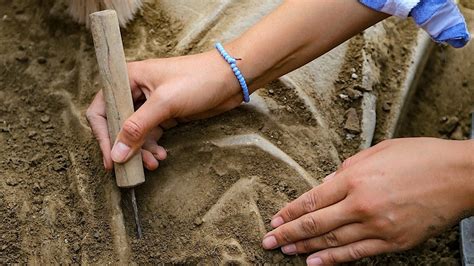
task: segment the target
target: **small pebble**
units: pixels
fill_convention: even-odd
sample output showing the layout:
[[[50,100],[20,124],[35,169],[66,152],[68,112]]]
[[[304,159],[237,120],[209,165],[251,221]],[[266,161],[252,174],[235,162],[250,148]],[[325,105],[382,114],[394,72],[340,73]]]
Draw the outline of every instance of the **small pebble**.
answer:
[[[194,221],[194,225],[199,226],[203,223],[203,221],[200,217],[196,217],[196,219]]]
[[[39,64],[43,64],[47,63],[47,59],[44,57],[39,57],[37,60],[37,61]]]
[[[362,97],[362,93],[359,91],[351,88],[347,88],[346,91],[346,92],[350,99],[355,100],[356,100]]]
[[[274,90],[273,89],[269,89],[271,90],[268,90],[268,93],[272,95],[274,94]]]
[[[46,123],[50,121],[50,117],[47,115],[42,115],[40,118],[40,120],[44,123]]]
[[[354,73],[351,75],[352,80],[353,79],[358,79],[358,75]]]
[[[6,184],[9,186],[16,186],[18,183],[18,181],[14,179],[6,181]]]
[[[344,100],[348,100],[349,98],[349,96],[345,94],[339,94],[339,97]]]
[[[351,72],[354,73],[356,72],[356,69],[355,68],[351,68]]]
[[[28,137],[31,138],[37,135],[37,132],[35,131],[31,131],[28,133]]]
[[[16,60],[21,63],[26,63],[30,60],[29,59],[26,55],[23,55],[15,57]]]
[[[383,111],[386,111],[387,112],[391,110],[391,104],[387,102],[384,102],[382,106]]]

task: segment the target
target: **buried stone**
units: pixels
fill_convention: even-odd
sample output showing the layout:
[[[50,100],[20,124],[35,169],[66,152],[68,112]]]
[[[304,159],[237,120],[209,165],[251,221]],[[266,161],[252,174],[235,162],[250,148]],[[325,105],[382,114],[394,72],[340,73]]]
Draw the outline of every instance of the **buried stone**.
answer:
[[[361,131],[359,118],[357,112],[355,108],[351,108],[346,111],[346,117],[347,117],[344,125],[344,129],[348,132],[352,134],[359,134]]]

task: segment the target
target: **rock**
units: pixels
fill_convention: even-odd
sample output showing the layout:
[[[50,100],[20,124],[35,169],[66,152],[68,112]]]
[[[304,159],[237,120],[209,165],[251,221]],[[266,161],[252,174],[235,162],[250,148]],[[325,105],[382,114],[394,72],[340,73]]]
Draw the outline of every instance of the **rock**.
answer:
[[[447,117],[444,117],[441,119],[442,123],[441,128],[440,126],[439,132],[443,134],[449,134],[453,132],[456,128],[459,123],[459,119],[455,116],[451,116]]]
[[[74,252],[76,252],[77,253],[81,248],[79,244],[78,243],[74,243],[72,249],[73,247]]]
[[[457,140],[464,140],[464,136],[462,128],[459,124],[450,136],[450,139]]]
[[[53,138],[49,137],[47,137],[43,140],[43,144],[50,145],[55,145],[56,143],[56,142]]]
[[[43,199],[39,196],[35,196],[33,199],[33,204],[38,204],[38,205],[43,203]]]
[[[41,122],[46,123],[50,121],[50,117],[47,115],[42,115],[40,118]]]
[[[362,97],[362,93],[359,91],[351,88],[347,88],[346,91],[347,94],[350,99],[355,100],[356,100]]]
[[[390,111],[391,109],[391,103],[389,102],[384,102],[382,106],[382,110],[386,112]]]
[[[99,232],[95,232],[93,235],[95,239],[99,239],[100,235]]]
[[[355,68],[351,68],[351,72],[354,73],[356,72],[356,69]]]
[[[37,135],[37,132],[35,131],[31,131],[28,133],[28,137],[31,138],[32,138]]]
[[[352,73],[351,78],[354,79],[358,79],[358,75],[356,73]]]
[[[359,84],[357,85],[356,86],[355,84],[354,89],[361,91],[363,91],[367,92],[372,91],[372,88],[371,87],[367,87]]]
[[[344,125],[344,129],[347,131],[352,134],[359,134],[361,131],[360,127],[360,123],[359,118],[357,112],[355,108],[351,108],[346,111],[346,115],[347,117]]]
[[[28,56],[24,55],[18,55],[20,56],[16,56],[15,58],[18,62],[23,63],[27,63],[29,60]]]
[[[39,183],[35,182],[33,185],[33,191],[35,192],[39,192],[41,189],[41,187]]]
[[[268,92],[271,96],[272,95],[274,94],[274,90],[273,89],[269,89]]]
[[[344,100],[350,100],[349,96],[345,94],[339,94],[339,97]]]
[[[196,217],[194,221],[194,225],[199,226],[203,223],[203,221],[200,217]]]
[[[39,57],[37,60],[37,61],[39,64],[43,64],[47,63],[47,59],[44,57]]]
[[[11,180],[7,180],[6,183],[8,186],[12,186],[13,187],[17,185],[19,183],[18,180],[14,179],[9,179]]]

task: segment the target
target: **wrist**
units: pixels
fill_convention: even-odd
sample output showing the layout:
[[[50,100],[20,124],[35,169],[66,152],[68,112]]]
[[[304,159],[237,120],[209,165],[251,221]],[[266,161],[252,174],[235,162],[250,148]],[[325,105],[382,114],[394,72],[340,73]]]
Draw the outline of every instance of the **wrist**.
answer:
[[[453,191],[453,193],[460,193],[462,199],[462,205],[461,216],[474,215],[474,148],[474,140],[467,140],[465,141],[456,141],[453,145],[455,149],[453,154],[456,154],[459,162],[456,165],[456,173],[458,174],[461,181],[457,184],[459,185],[456,191]]]

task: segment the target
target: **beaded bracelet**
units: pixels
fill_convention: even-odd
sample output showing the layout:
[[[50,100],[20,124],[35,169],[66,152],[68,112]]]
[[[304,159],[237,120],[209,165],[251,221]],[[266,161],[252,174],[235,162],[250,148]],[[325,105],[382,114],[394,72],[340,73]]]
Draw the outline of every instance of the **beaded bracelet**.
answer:
[[[228,64],[229,63],[232,70],[234,74],[239,82],[242,89],[244,101],[247,104],[250,100],[248,88],[245,80],[242,74],[236,64],[236,59],[229,55],[225,50],[222,44],[218,42],[218,43],[215,44],[215,47]]]

